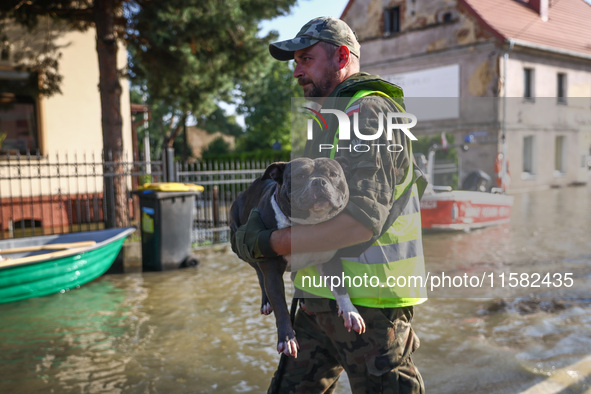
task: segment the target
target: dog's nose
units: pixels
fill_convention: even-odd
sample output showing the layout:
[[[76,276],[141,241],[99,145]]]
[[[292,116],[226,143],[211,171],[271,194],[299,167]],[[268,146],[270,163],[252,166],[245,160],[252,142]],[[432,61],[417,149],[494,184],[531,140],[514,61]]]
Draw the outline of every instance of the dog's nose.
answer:
[[[316,178],[312,180],[312,186],[317,187],[322,187],[326,185],[326,180],[322,178]]]

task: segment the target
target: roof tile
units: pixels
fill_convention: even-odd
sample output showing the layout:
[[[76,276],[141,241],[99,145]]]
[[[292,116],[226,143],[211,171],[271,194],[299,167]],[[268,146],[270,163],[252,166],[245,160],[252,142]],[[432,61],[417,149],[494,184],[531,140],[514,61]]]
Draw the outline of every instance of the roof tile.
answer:
[[[531,8],[525,1],[513,0],[460,0],[473,12],[500,36],[506,39],[511,39],[523,41],[534,44],[553,47],[558,49],[591,55],[591,5],[582,0],[549,0],[548,21],[543,21],[538,13]]]

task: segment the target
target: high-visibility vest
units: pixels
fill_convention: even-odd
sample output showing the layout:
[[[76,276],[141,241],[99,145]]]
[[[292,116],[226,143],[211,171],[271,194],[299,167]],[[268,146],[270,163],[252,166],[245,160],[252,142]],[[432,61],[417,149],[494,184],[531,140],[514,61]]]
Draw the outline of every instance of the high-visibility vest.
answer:
[[[385,308],[409,306],[419,304],[427,300],[425,269],[422,242],[419,192],[415,181],[412,160],[412,152],[409,151],[409,166],[403,182],[394,187],[394,198],[398,200],[410,187],[411,195],[400,215],[385,233],[357,258],[342,258],[343,271],[338,280],[346,285],[353,304],[363,306]],[[297,288],[313,295],[328,298],[334,298],[329,287],[337,283],[337,278],[322,278],[314,265],[297,271],[294,283]],[[354,95],[347,107],[351,106],[354,101],[368,95],[386,95],[378,91],[361,90]],[[335,157],[332,151],[330,157]],[[334,150],[337,144],[335,139]],[[402,107],[396,106],[403,111]]]

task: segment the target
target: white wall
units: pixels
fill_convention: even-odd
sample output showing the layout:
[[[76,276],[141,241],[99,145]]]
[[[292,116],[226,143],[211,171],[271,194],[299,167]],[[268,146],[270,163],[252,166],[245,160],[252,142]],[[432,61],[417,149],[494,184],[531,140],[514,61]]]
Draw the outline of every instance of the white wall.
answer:
[[[60,44],[64,45],[59,65],[60,73],[64,77],[61,86],[62,94],[57,94],[42,100],[41,104],[42,146],[43,154],[70,153],[95,152],[99,155],[102,150],[102,136],[100,95],[98,87],[99,80],[98,59],[96,50],[95,33],[94,28],[84,32],[71,32],[60,38]],[[127,80],[121,80],[122,93],[121,98],[121,110],[123,121],[123,149],[131,152],[131,121],[129,97],[129,85]],[[120,44],[118,58],[118,67],[122,68],[126,63],[126,51]]]

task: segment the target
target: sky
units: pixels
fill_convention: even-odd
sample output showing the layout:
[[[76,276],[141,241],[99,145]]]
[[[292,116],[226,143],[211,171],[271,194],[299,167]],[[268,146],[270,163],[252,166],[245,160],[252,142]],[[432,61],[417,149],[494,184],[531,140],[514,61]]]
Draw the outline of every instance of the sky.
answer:
[[[289,15],[276,18],[269,21],[265,21],[261,24],[262,28],[261,32],[264,36],[269,30],[275,30],[279,32],[279,40],[283,40],[293,38],[304,24],[315,17],[326,16],[340,17],[349,0],[298,0],[296,4]]]

